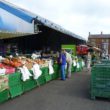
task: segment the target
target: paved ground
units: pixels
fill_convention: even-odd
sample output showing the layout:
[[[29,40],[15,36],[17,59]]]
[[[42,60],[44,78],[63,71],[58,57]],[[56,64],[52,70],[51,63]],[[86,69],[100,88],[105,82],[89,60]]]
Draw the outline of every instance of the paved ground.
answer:
[[[68,79],[65,81],[56,80],[49,83],[45,85],[38,88],[34,89],[31,91],[24,94],[23,95],[16,98],[0,105],[0,110],[110,110],[110,100],[106,99],[98,99],[94,101],[92,100],[90,100],[90,93],[89,95],[90,87],[90,73],[84,72],[82,73],[73,74],[71,79]]]

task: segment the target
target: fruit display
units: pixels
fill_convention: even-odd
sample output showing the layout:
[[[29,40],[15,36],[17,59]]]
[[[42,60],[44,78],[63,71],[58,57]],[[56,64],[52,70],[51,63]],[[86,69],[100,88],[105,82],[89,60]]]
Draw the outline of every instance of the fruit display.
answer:
[[[22,66],[22,61],[18,58],[5,58],[2,62],[7,65],[9,65],[13,67],[17,67]]]
[[[14,57],[12,58],[8,57],[3,59],[2,62],[4,64],[15,68],[20,67],[22,67],[24,65],[29,69],[31,69],[32,68],[34,63],[37,63],[38,64],[42,67],[47,67],[49,62],[51,59],[46,60],[48,59],[35,59],[27,58],[23,56],[21,57]],[[3,68],[3,66],[4,65],[0,64],[0,68]]]

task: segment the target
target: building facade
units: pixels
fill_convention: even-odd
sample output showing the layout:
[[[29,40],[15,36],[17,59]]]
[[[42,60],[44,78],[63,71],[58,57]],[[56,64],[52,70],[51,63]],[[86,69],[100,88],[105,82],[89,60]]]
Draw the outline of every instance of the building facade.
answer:
[[[110,34],[103,34],[102,32],[99,34],[93,34],[89,33],[88,41],[88,45],[89,44],[96,47],[101,49],[102,53],[102,55],[110,55]]]

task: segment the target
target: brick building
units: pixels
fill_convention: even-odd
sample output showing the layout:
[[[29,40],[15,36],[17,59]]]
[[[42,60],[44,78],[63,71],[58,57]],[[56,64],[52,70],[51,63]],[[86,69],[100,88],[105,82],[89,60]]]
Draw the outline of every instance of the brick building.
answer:
[[[101,31],[101,34],[92,34],[89,32],[88,40],[88,44],[96,47],[101,49],[102,51],[102,55],[108,55],[109,54],[110,56],[110,34],[103,34]]]

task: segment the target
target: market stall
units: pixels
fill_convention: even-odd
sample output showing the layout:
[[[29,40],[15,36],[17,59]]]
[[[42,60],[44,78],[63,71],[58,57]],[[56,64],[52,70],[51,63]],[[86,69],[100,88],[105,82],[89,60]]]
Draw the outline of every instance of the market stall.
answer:
[[[45,84],[50,81],[54,80],[60,77],[60,70],[59,66],[56,61],[53,63],[52,59],[36,59],[28,58],[23,56],[17,57],[11,57],[9,56],[5,58],[1,58],[0,69],[0,103],[1,103],[9,99],[11,99],[33,89]],[[74,69],[74,63],[73,65],[72,72],[77,72]],[[80,67],[83,68],[83,67],[84,66]]]
[[[48,20],[39,16],[28,11],[13,5],[13,4],[7,2],[2,0],[0,3],[0,6],[1,10],[0,10],[2,18],[0,18],[0,23],[2,24],[0,28],[1,32],[0,33],[0,64],[0,103],[20,95],[32,89],[45,84],[46,83],[54,79],[57,79],[60,75],[60,71],[59,66],[56,59],[56,55],[55,55],[57,51],[61,50],[61,46],[62,44],[67,45],[73,45],[81,44],[85,43],[85,39],[80,36],[75,34]],[[75,58],[73,63],[72,70],[74,72],[78,72],[82,70],[83,66],[82,62],[79,58]],[[3,15],[7,14],[7,18]],[[75,54],[75,47],[74,49],[73,48]]]

